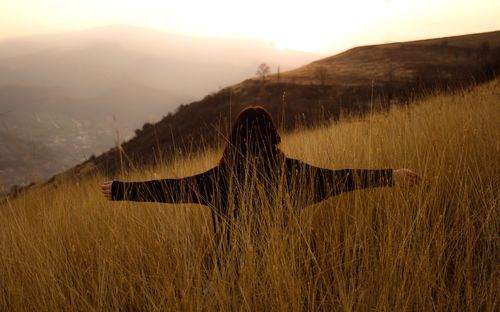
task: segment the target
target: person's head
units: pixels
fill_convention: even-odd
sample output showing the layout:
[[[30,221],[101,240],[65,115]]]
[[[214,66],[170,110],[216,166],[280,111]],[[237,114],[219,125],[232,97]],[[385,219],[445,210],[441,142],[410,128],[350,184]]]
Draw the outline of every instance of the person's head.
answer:
[[[261,157],[270,158],[274,157],[279,154],[278,146],[281,140],[270,114],[266,109],[260,106],[251,106],[242,110],[234,123],[223,153],[221,161],[240,160],[245,159],[250,155]]]

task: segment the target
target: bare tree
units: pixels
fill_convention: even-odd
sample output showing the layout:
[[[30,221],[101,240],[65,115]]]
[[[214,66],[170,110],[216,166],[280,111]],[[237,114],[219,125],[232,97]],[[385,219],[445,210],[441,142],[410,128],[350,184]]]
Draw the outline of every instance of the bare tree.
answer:
[[[256,75],[260,77],[262,80],[263,82],[266,78],[268,74],[269,76],[270,71],[270,67],[265,63],[261,63],[263,64],[260,64],[256,72]]]
[[[314,71],[314,77],[319,81],[321,85],[326,85],[326,83],[329,77],[328,72],[328,70],[326,66],[318,66],[320,67],[316,67]]]

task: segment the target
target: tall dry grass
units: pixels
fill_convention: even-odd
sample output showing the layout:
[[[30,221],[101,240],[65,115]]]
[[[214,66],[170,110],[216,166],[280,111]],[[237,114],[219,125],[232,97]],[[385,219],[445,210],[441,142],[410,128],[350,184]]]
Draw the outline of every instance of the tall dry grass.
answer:
[[[500,85],[498,80],[467,92],[455,95],[435,95],[424,101],[361,119],[347,119],[323,128],[296,131],[284,136],[282,148],[288,155],[318,166],[333,168],[411,167],[417,170],[425,181],[413,189],[383,188],[347,193],[302,210],[286,228],[265,220],[268,229],[258,242],[251,238],[253,228],[242,220],[234,238],[232,250],[219,259],[213,247],[212,227],[209,208],[197,205],[174,205],[106,201],[100,194],[99,185],[105,178],[100,176],[79,182],[34,189],[0,206],[0,310],[26,310],[47,311],[70,310],[382,310],[390,311],[467,310],[498,311],[499,262],[498,237],[500,230],[499,164],[500,158]],[[131,180],[141,180],[159,177],[181,177],[206,170],[217,163],[221,151],[205,151],[198,155],[146,170],[133,172],[121,178]],[[267,208],[277,203],[255,202],[256,194],[244,194],[245,205],[257,204]]]

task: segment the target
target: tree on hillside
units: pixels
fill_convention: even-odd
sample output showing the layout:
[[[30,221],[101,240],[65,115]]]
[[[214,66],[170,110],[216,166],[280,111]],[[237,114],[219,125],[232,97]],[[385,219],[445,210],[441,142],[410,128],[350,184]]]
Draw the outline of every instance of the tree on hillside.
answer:
[[[316,67],[314,71],[314,77],[319,81],[321,85],[326,85],[326,83],[329,77],[328,72],[328,70],[326,66],[318,66],[320,67]]]
[[[262,79],[263,82],[269,74],[270,72],[270,67],[265,63],[261,63],[263,64],[260,64],[256,72],[256,75]]]

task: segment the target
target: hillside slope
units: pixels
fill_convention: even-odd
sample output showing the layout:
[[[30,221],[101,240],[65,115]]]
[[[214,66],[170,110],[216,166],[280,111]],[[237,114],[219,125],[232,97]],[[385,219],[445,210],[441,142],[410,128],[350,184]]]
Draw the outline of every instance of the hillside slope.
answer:
[[[396,88],[400,85],[426,83],[431,86],[437,83],[444,83],[467,84],[471,78],[477,74],[481,67],[496,63],[498,67],[498,59],[500,52],[500,31],[451,37],[360,47],[349,50],[340,54],[322,59],[297,69],[281,74],[281,80],[302,83],[320,83],[330,85],[339,84],[353,86],[365,85],[374,81],[375,86],[379,86]]]
[[[134,138],[121,144],[120,149],[113,149],[76,167],[66,174],[77,176],[81,173],[90,173],[98,170],[112,174],[123,166],[127,168],[143,164],[150,164],[159,159],[171,159],[178,155],[198,150],[206,145],[215,146],[222,142],[231,122],[239,111],[246,106],[256,104],[265,105],[283,129],[291,129],[297,124],[316,125],[321,121],[338,118],[342,115],[361,114],[370,110],[387,110],[392,105],[406,104],[413,99],[430,94],[434,90],[452,90],[457,88],[464,90],[467,86],[491,79],[500,69],[500,31],[489,33],[402,43],[354,48],[338,55],[323,59],[296,70],[271,76],[267,80],[250,79],[207,96],[200,101],[181,106],[174,114],[169,114],[156,124],[146,124],[142,129],[138,129]],[[326,80],[318,79],[316,71],[319,65],[328,71]],[[392,75],[386,71],[393,68]]]

